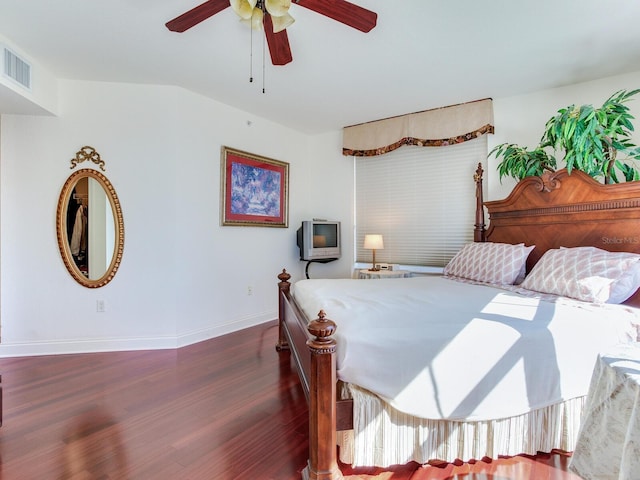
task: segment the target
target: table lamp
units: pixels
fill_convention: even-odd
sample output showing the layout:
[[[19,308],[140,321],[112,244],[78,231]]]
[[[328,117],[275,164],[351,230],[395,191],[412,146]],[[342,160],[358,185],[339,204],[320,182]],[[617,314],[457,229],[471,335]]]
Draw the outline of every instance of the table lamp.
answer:
[[[379,234],[366,234],[364,241],[364,249],[371,249],[373,253],[373,261],[372,268],[369,269],[369,271],[377,271],[380,269],[376,267],[376,263],[375,256],[376,250],[384,249],[383,236]]]

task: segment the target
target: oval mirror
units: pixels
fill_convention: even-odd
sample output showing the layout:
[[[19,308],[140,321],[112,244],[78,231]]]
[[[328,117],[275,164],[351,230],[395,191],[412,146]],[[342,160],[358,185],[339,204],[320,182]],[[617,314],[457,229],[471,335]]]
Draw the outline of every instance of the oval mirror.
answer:
[[[104,174],[92,169],[82,169],[73,173],[65,183],[59,198],[57,210],[57,239],[62,258],[68,271],[77,282],[88,288],[102,287],[112,280],[121,262],[124,242],[124,229],[121,208],[115,190]]]

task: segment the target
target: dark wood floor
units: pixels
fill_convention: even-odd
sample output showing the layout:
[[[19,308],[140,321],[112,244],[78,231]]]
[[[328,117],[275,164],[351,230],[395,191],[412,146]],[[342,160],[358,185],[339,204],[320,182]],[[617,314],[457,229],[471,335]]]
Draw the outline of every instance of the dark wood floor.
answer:
[[[1,480],[26,479],[146,479],[286,480],[299,478],[307,457],[307,409],[305,399],[287,354],[278,354],[274,347],[277,335],[276,323],[269,323],[176,350],[101,353],[0,359],[4,398],[4,416],[0,434],[0,476]],[[433,480],[437,479],[500,480],[512,479],[559,480],[580,480],[567,472],[568,455],[552,454],[530,458],[521,457],[469,464],[420,467],[413,464],[390,470],[342,468],[346,479]]]

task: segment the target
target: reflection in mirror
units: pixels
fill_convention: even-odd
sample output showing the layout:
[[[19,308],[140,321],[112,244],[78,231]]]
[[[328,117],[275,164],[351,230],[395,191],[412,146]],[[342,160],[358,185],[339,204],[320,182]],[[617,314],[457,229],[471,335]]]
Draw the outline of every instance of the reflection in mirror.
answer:
[[[115,190],[105,176],[96,170],[84,169],[72,174],[65,183],[59,199],[57,213],[57,231],[59,248],[65,265],[72,276],[83,286],[92,288],[104,286],[112,279],[119,266],[122,255],[124,239],[124,230],[121,209]]]

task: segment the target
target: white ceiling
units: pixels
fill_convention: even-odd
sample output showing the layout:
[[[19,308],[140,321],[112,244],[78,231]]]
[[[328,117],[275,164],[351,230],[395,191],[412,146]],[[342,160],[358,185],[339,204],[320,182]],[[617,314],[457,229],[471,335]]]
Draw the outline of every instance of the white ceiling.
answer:
[[[169,32],[163,24],[195,6],[204,0],[0,0],[0,34],[59,78],[177,85],[309,134],[336,130],[346,125],[488,97],[498,98],[640,70],[640,0],[352,0],[358,5],[378,13],[377,27],[365,34],[295,4],[290,9],[297,22],[287,29],[294,61],[286,66],[273,67],[267,54],[263,77],[262,33],[253,35],[253,83],[249,82],[251,58],[251,33],[228,8],[184,33]]]

